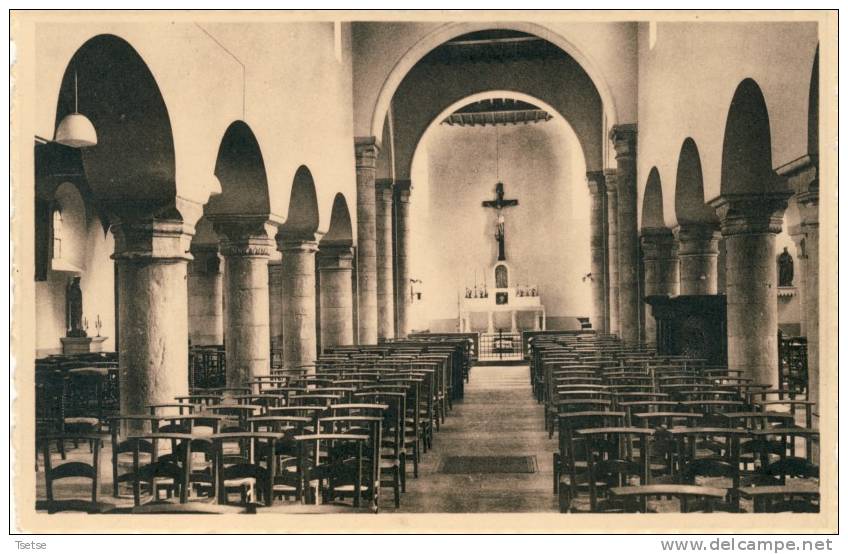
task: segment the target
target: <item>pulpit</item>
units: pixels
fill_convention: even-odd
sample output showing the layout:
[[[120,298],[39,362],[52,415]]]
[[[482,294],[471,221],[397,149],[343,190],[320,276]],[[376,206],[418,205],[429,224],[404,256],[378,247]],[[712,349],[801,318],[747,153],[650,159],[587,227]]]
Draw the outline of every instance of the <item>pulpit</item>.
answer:
[[[675,297],[661,296],[649,296],[645,300],[651,307],[651,312],[656,321],[657,335],[657,352],[661,355],[686,355],[706,360],[707,364],[714,366],[727,366],[727,342],[726,299],[725,295],[684,295]]]

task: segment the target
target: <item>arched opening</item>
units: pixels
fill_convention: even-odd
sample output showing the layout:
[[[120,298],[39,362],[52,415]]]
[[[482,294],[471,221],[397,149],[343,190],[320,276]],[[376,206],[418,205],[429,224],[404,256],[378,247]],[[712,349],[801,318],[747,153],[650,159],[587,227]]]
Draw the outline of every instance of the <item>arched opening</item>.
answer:
[[[284,224],[280,226],[280,231],[286,239],[295,238],[306,238],[313,241],[319,225],[319,211],[315,184],[310,170],[302,164],[297,170],[294,177],[291,192],[288,214]]]
[[[81,46],[70,60],[60,85],[55,118],[57,127],[64,117],[78,110],[90,119],[98,135],[97,146],[80,149],[86,178],[98,200],[108,212],[129,217],[148,216],[173,204],[176,192],[175,177],[175,154],[169,114],[156,81],[144,61],[129,43],[115,35],[98,35]]]
[[[222,193],[210,198],[205,210],[207,215],[234,215],[247,216],[251,215],[268,216],[270,209],[267,175],[262,153],[257,140],[249,125],[243,121],[235,121],[227,129],[221,141],[214,172],[221,185]]]
[[[771,137],[768,111],[761,89],[753,79],[747,78],[738,85],[731,102],[726,123],[722,152],[721,175],[721,195],[734,194],[759,193],[771,191],[775,185],[775,176],[772,166]]]
[[[641,225],[641,229],[654,229],[665,228],[663,209],[662,187],[659,174],[657,168],[653,167],[649,174],[643,197]]]
[[[494,311],[492,329],[534,329],[537,325],[533,310],[517,311],[513,326],[511,309],[522,303],[544,305],[548,328],[570,328],[577,323],[577,317],[591,314],[591,282],[582,278],[590,271],[589,224],[590,204],[583,147],[569,121],[551,105],[534,96],[506,90],[480,92],[447,105],[429,124],[416,148],[412,172],[415,202],[411,202],[411,275],[422,281],[423,301],[414,303],[410,315],[415,328],[436,332],[457,330],[457,311],[468,296],[470,302],[500,303],[502,312]],[[502,243],[509,272],[507,301],[492,292]],[[484,332],[490,328],[485,311],[477,311],[459,324],[469,329]],[[501,209],[497,208],[499,198],[505,203]],[[485,200],[491,207],[480,206]]]
[[[440,45],[461,36],[491,29],[492,25],[484,22],[447,23],[425,37],[412,47],[398,62],[383,84],[376,100],[371,118],[371,136],[379,137],[393,98],[402,81],[412,68],[429,52]],[[587,72],[603,100],[604,117],[608,125],[615,125],[619,120],[614,99],[608,84],[597,67],[576,47],[561,35],[540,24],[528,22],[510,22],[507,26],[499,25],[498,30],[505,30],[536,35],[554,44],[571,57]]]
[[[704,202],[704,195],[703,176],[700,158],[697,146],[692,138],[686,138],[683,143],[679,156],[675,184],[675,213],[678,225],[701,224],[718,226],[718,220],[715,211]]]
[[[403,77],[391,99],[391,111],[394,131],[393,144],[394,167],[397,178],[409,179],[412,160],[419,141],[431,123],[445,107],[481,93],[496,90],[510,90],[541,100],[568,121],[578,137],[589,171],[603,170],[606,138],[604,134],[604,102],[594,82],[582,65],[559,46],[538,35],[516,30],[499,28],[482,30],[454,37],[434,46],[415,63]]]
[[[812,158],[817,159],[819,150],[819,52],[819,48],[817,47],[814,59],[811,75],[809,92],[808,111],[807,145],[808,153]]]
[[[347,247],[353,246],[351,218],[346,199],[342,193],[338,193],[334,198],[329,229],[320,242],[321,246],[333,244]]]

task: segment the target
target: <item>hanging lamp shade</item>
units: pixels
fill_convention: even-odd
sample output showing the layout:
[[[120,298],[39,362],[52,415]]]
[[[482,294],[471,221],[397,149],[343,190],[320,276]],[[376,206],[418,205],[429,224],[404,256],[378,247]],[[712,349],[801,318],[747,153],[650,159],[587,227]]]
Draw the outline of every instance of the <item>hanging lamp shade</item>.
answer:
[[[57,128],[54,140],[58,143],[75,148],[80,148],[93,146],[97,144],[97,135],[94,127],[90,120],[82,114],[74,112],[64,117]]]
[[[74,148],[80,148],[93,146],[97,144],[97,135],[94,126],[88,118],[79,112],[78,85],[76,70],[74,73],[74,112],[64,117],[57,128],[54,137],[55,142]]]

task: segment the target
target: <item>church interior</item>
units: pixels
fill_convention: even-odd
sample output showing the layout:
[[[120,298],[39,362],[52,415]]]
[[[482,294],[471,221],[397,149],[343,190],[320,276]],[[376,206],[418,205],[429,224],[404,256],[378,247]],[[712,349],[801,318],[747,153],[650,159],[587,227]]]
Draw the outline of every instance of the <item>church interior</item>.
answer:
[[[546,512],[568,514],[591,512],[820,512],[819,431],[819,22],[811,21],[572,21],[566,16],[542,21],[309,21],[282,17],[208,19],[201,13],[175,19],[120,16],[21,19],[17,93],[29,110],[18,123],[21,169],[16,187],[29,206],[15,221],[31,238],[16,245],[19,309],[18,378],[34,395],[26,408],[25,466],[35,473],[35,489],[16,493],[39,512],[265,514]]]

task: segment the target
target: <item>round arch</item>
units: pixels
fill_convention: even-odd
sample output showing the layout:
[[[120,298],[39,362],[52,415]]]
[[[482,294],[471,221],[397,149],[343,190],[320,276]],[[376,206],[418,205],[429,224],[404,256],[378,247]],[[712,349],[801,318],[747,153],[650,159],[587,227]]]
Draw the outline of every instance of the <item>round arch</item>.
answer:
[[[705,204],[703,179],[703,175],[699,152],[695,141],[688,136],[682,144],[678,159],[678,163],[676,175],[674,200],[675,206],[675,215],[678,225],[693,224],[718,224],[718,219],[714,210]]]
[[[419,151],[423,139],[428,133],[432,129],[449,115],[464,106],[479,101],[492,98],[508,98],[523,101],[537,106],[558,118],[565,124],[569,131],[574,137],[576,143],[581,145],[580,153],[584,166],[585,164],[585,154],[578,136],[566,118],[561,115],[558,111],[549,104],[534,96],[522,92],[507,90],[491,90],[473,94],[457,101],[452,103],[440,112],[429,124],[421,135],[417,136],[412,160],[414,160]]]
[[[230,124],[221,140],[218,152],[214,173],[221,186],[221,194],[211,197],[205,209],[207,215],[247,215],[268,216],[270,211],[269,188],[263,156],[258,142],[250,126],[243,121],[237,120]]]
[[[315,183],[311,172],[307,166],[301,164],[295,173],[291,190],[288,213],[285,223],[280,226],[281,233],[287,238],[294,239],[315,240],[315,234],[319,227],[320,217]]]
[[[350,212],[346,199],[342,193],[337,193],[334,199],[328,232],[321,238],[321,244],[332,244],[342,246],[353,246],[353,233]]]
[[[176,174],[175,149],[170,116],[159,86],[146,63],[132,45],[124,39],[112,34],[101,34],[89,39],[78,48],[67,64],[59,88],[54,129],[64,117],[78,110],[90,119],[98,135],[97,147],[82,149],[82,159],[88,182],[95,197],[110,212],[120,214],[128,210],[152,213],[174,203],[176,196]]]
[[[775,186],[775,176],[772,166],[771,132],[768,111],[764,97],[760,87],[752,78],[746,78],[736,88],[728,110],[722,147],[720,189],[721,195],[770,192]]]
[[[663,204],[662,186],[659,172],[655,166],[650,171],[646,185],[642,203],[641,222],[640,229],[648,229],[665,228]]]
[[[590,78],[601,97],[604,114],[608,127],[618,123],[617,109],[609,86],[594,62],[583,53],[572,43],[559,34],[540,24],[528,22],[512,22],[508,24],[496,24],[481,22],[447,23],[438,28],[411,47],[400,59],[386,79],[381,88],[374,107],[371,119],[371,135],[381,142],[383,123],[394,95],[404,78],[425,55],[440,45],[456,37],[473,32],[496,28],[530,33],[548,41],[560,48],[580,65]]]

